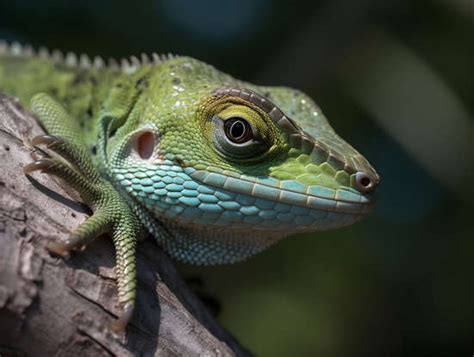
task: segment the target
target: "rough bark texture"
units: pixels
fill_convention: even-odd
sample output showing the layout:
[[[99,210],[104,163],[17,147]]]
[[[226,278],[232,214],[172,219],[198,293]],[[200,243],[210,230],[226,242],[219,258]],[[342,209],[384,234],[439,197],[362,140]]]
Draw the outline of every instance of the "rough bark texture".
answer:
[[[149,239],[140,243],[137,256],[138,268],[138,298],[136,312],[126,334],[116,335],[108,329],[117,313],[114,274],[114,254],[112,244],[106,237],[100,238],[86,248],[85,252],[74,254],[67,260],[51,256],[43,247],[49,239],[64,239],[70,231],[87,217],[87,209],[77,202],[77,194],[52,177],[37,173],[29,178],[23,174],[22,166],[32,161],[33,150],[28,146],[28,139],[43,132],[34,118],[13,99],[0,94],[0,355],[61,356],[159,355],[163,356],[192,355],[246,355],[245,351],[216,322],[197,298],[188,290],[168,257]]]

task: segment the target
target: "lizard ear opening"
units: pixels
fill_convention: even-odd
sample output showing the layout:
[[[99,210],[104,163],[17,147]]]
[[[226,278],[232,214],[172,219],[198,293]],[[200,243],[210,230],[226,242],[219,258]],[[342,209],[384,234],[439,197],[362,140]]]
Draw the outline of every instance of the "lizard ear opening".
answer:
[[[141,159],[147,160],[148,159],[152,156],[155,146],[155,136],[152,132],[148,131],[144,131],[137,136],[135,144],[136,150]]]

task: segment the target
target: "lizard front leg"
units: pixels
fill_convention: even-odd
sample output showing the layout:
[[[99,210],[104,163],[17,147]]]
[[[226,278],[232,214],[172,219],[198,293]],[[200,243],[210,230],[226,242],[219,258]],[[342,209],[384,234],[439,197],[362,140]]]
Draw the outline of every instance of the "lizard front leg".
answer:
[[[84,145],[77,136],[76,125],[61,105],[45,94],[39,94],[32,99],[32,108],[50,134],[33,138],[32,142],[33,146],[43,145],[63,157],[66,161],[53,158],[40,159],[23,167],[26,175],[38,170],[44,173],[57,176],[76,189],[84,200],[93,210],[93,215],[73,231],[67,241],[48,244],[47,249],[54,253],[65,256],[72,250],[83,246],[98,236],[105,234],[111,235],[116,251],[116,269],[118,289],[118,299],[123,312],[111,327],[116,331],[124,330],[133,313],[136,297],[136,281],[135,250],[138,235],[143,233],[141,225],[138,219],[123,199],[110,183],[98,173],[91,160]]]

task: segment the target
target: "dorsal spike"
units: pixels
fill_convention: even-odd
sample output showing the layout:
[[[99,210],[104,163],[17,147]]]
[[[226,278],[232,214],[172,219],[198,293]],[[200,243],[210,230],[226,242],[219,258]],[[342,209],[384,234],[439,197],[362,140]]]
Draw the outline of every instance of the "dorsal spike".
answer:
[[[116,59],[114,58],[109,58],[107,64],[110,69],[115,70],[119,70],[119,68],[120,68],[118,63]]]
[[[2,40],[0,40],[0,55],[2,54],[6,54],[8,51],[9,47],[6,41]]]
[[[141,65],[141,64],[140,60],[136,57],[135,56],[131,56],[130,58],[130,62],[132,66],[132,67],[137,68]]]
[[[91,61],[87,54],[81,54],[79,58],[79,66],[84,69],[88,69],[91,68]]]
[[[56,49],[54,49],[51,54],[51,58],[54,63],[56,64],[63,63],[64,61],[64,57],[61,51]]]
[[[141,56],[141,60],[142,64],[146,64],[150,63],[150,60],[148,56],[146,55],[148,54],[142,53]]]
[[[92,67],[99,69],[106,68],[112,70],[120,70],[129,73],[133,73],[143,65],[150,64],[158,65],[165,61],[178,57],[170,53],[159,55],[155,53],[148,55],[142,52],[139,57],[132,55],[129,59],[123,58],[119,62],[111,57],[105,62],[99,55],[92,59],[85,54],[77,55],[71,51],[65,54],[56,49],[51,51],[44,47],[39,47],[36,51],[30,44],[23,45],[16,41],[9,44],[8,42],[0,39],[0,55],[9,55],[17,57],[21,57],[30,58],[36,56],[41,59],[47,60],[59,65],[63,65],[67,67],[79,67],[85,69],[89,69]]]
[[[16,42],[12,42],[10,46],[10,51],[11,55],[16,56],[21,56],[23,49],[22,50],[22,45],[18,42],[14,41]]]
[[[33,48],[30,44],[25,44],[23,48],[23,54],[24,56],[29,58],[34,56],[35,54],[35,52]]]
[[[43,59],[48,59],[50,58],[50,54],[47,48],[45,47],[40,47],[38,51],[38,56]]]
[[[152,53],[152,59],[154,64],[160,64],[162,62],[159,55],[156,53]]]
[[[122,71],[127,71],[130,67],[130,65],[127,59],[126,58],[122,58],[120,62],[120,66]]]
[[[95,56],[94,59],[93,64],[96,69],[100,69],[104,67],[105,64],[103,59],[99,56]]]
[[[71,67],[75,67],[78,65],[78,61],[77,57],[74,53],[70,52],[69,52],[66,54],[65,61],[66,66]]]

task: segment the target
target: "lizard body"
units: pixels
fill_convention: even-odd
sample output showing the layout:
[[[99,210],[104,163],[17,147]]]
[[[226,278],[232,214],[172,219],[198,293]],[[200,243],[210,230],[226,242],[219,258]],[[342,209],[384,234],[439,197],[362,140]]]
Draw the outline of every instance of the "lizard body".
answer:
[[[94,215],[73,233],[70,241],[50,246],[52,251],[64,254],[105,232],[111,233],[117,252],[119,299],[125,310],[116,327],[123,328],[132,314],[135,297],[135,242],[141,230],[145,228],[172,257],[185,262],[197,264],[232,263],[253,255],[292,233],[317,231],[351,224],[366,215],[372,206],[371,193],[379,181],[379,176],[365,158],[336,134],[312,99],[291,88],[258,86],[235,79],[200,61],[188,57],[156,56],[125,60],[119,65],[69,54],[64,58],[57,52],[36,54],[27,46],[0,44],[0,91],[16,96],[36,113],[49,134],[32,140],[34,145],[45,145],[65,158],[68,164],[59,159],[43,159],[26,166],[25,173],[38,170],[61,177],[77,189],[94,210]]]

